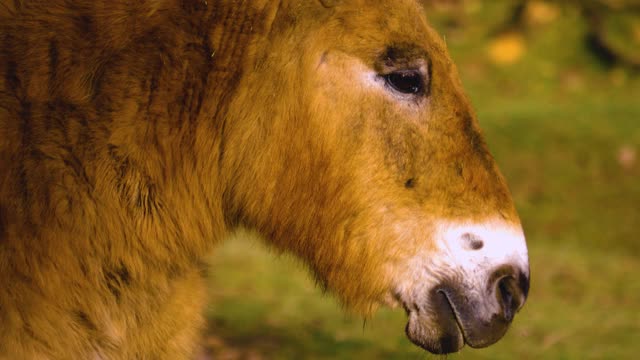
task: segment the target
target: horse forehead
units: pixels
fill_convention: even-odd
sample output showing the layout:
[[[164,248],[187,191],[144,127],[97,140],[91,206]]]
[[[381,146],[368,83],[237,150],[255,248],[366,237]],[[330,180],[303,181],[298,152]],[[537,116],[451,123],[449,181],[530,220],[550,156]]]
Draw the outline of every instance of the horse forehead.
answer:
[[[399,12],[410,10],[423,10],[420,1],[416,0],[332,0],[331,2],[338,8],[357,8],[361,10],[366,9],[381,9],[387,12],[390,12],[396,10]]]
[[[342,26],[338,27],[341,34],[346,42],[355,41],[360,42],[352,48],[375,47],[378,51],[382,51],[381,47],[401,46],[407,48],[413,48],[419,52],[430,53],[446,54],[446,46],[442,37],[429,25],[423,8],[414,0],[384,0],[378,1],[356,0],[345,0],[344,6],[340,6],[333,16]]]

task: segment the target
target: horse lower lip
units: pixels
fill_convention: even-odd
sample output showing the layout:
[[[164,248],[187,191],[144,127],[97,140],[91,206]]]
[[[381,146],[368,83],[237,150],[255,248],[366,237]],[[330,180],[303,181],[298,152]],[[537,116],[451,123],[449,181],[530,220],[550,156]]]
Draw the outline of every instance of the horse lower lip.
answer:
[[[445,322],[448,316],[451,322],[446,325],[453,332],[453,327],[455,323],[455,330],[460,334],[463,345],[467,345],[473,348],[483,348],[492,344],[501,339],[508,327],[508,322],[502,321],[495,316],[489,321],[483,321],[477,318],[469,318],[469,316],[480,316],[480,314],[472,313],[473,306],[466,308],[470,304],[466,304],[461,301],[457,303],[452,300],[457,298],[451,295],[444,289],[438,289],[434,295],[434,302],[437,302],[441,321]],[[466,313],[468,317],[464,317]]]
[[[429,311],[425,312],[417,306],[408,306],[404,304],[409,316],[409,320],[406,331],[409,339],[415,344],[434,354],[446,354],[459,351],[465,344],[464,336],[462,332],[454,311],[445,294],[437,292],[431,293],[431,306]]]
[[[444,304],[445,304],[448,309],[448,311],[453,318],[455,322],[459,332],[461,333],[465,343],[467,343],[467,341],[465,337],[464,329],[460,321],[460,320],[459,316],[458,316],[454,305],[444,290],[438,290],[437,292],[443,299]]]

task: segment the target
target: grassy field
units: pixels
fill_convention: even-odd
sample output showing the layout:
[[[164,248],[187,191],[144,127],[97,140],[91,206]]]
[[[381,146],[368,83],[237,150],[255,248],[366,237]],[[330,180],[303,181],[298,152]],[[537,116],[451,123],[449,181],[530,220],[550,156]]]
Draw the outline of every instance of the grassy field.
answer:
[[[586,51],[581,41],[584,25],[575,11],[560,12],[555,19],[534,26],[519,39],[520,60],[509,64],[492,61],[490,53],[495,41],[492,30],[499,26],[508,2],[486,2],[464,14],[463,27],[456,29],[447,28],[445,19],[435,18],[437,26],[445,35],[468,92],[476,108],[488,142],[510,185],[523,221],[529,244],[532,275],[532,285],[529,301],[504,339],[490,348],[477,350],[467,348],[448,359],[637,359],[640,351],[640,164],[633,156],[640,148],[640,76],[621,69],[605,67]],[[405,315],[403,311],[382,310],[366,322],[343,311],[333,297],[318,290],[302,265],[292,258],[272,254],[252,236],[243,234],[225,242],[211,259],[211,303],[208,313],[210,328],[206,343],[217,359],[436,359],[412,345],[404,336]]]

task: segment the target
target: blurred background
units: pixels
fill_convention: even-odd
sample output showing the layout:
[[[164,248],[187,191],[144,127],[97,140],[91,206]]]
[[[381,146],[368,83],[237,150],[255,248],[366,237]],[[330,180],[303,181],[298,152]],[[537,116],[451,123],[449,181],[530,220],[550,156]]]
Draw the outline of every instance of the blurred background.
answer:
[[[637,359],[640,351],[640,0],[509,1],[505,0],[424,0],[428,18],[446,40],[483,127],[487,141],[512,190],[528,238],[532,275],[530,299],[503,340],[490,348],[477,350],[467,348],[447,359]],[[240,234],[221,246],[211,259],[210,282],[209,332],[204,341],[215,359],[437,359],[412,345],[404,335],[406,316],[402,310],[383,310],[367,321],[344,312],[334,298],[318,290],[304,267],[290,256],[273,254],[251,235]]]

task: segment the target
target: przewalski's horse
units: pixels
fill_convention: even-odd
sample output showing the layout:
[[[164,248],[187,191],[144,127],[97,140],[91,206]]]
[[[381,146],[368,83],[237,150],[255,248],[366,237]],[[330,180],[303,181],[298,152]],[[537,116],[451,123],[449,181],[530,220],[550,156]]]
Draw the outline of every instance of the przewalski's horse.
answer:
[[[230,231],[241,226],[255,229],[273,246],[303,258],[322,284],[352,309],[368,314],[381,304],[401,304],[408,313],[407,337],[435,354],[457,351],[466,343],[473,347],[487,346],[500,339],[527,296],[529,274],[526,244],[508,189],[488,151],[442,39],[428,25],[417,2],[409,0],[283,0],[277,1],[125,0],[1,0],[0,9],[0,359],[174,359],[192,357],[196,349],[205,295],[200,260]]]

